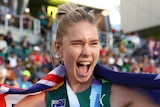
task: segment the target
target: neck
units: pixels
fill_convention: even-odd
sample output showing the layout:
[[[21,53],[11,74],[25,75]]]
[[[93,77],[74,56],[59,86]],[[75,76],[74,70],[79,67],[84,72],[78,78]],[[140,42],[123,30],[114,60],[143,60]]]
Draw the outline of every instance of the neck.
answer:
[[[92,82],[92,78],[91,77],[88,81],[84,82],[75,81],[67,79],[70,86],[74,93],[78,93],[83,91],[87,89],[91,86]]]

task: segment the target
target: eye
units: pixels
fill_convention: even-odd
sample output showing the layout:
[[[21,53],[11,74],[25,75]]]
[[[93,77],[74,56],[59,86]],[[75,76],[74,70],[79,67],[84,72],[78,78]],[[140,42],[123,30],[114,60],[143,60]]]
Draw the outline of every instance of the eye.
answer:
[[[80,42],[74,42],[73,45],[78,46],[78,45],[82,45],[82,43]]]
[[[92,42],[91,45],[94,46],[98,45],[100,43],[96,42]]]

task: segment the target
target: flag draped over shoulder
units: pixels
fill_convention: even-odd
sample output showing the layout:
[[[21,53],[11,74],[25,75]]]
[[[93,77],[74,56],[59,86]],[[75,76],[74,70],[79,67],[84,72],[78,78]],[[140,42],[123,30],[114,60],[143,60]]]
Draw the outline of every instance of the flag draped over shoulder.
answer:
[[[65,67],[62,65],[59,66],[46,75],[45,77],[40,80],[34,85],[30,88],[26,90],[22,89],[18,89],[13,87],[7,86],[3,84],[0,85],[0,107],[14,107],[14,105],[25,97],[32,94],[36,94],[46,90],[55,86],[56,87],[59,83],[63,82],[64,78],[65,71]]]
[[[96,75],[113,83],[121,84],[123,85],[139,87],[144,88],[153,98],[156,101],[160,104],[160,74],[142,74],[128,73],[116,72],[103,66],[104,65],[97,64],[94,71],[95,75]],[[3,84],[0,85],[0,101],[1,107],[12,107],[18,102],[28,95],[32,94],[36,94],[43,91],[47,90],[47,89],[55,87],[62,82],[63,82],[65,73],[65,69],[64,65],[59,65],[59,66],[46,75],[45,77],[40,80],[34,85],[30,88],[26,90],[14,88]]]
[[[104,65],[97,64],[95,68],[95,74],[111,82],[111,83],[115,83],[129,86],[139,87],[145,89],[154,100],[159,104],[160,104],[160,74],[144,74],[130,73],[116,72],[103,66]]]

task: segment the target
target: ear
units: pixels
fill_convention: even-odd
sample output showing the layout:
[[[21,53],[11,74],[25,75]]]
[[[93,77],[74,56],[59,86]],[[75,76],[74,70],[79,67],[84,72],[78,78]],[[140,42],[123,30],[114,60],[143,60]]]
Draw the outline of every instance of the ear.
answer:
[[[58,43],[60,42],[55,41],[54,43],[54,47],[56,54],[60,57],[62,57],[63,53],[62,52],[62,46]]]

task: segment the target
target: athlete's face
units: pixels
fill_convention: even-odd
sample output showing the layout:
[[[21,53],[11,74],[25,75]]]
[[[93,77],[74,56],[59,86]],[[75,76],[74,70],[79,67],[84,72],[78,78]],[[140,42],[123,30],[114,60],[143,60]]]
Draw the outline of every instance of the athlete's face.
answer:
[[[98,34],[97,30],[96,25],[91,24],[87,22],[81,22],[74,24],[73,25],[66,28],[66,33],[63,37],[62,41],[62,45],[55,45],[57,48],[60,55],[61,53],[66,70],[67,74],[67,78],[75,82],[85,82],[92,78],[91,77],[93,73],[94,68],[98,60],[99,56],[99,43]]]

